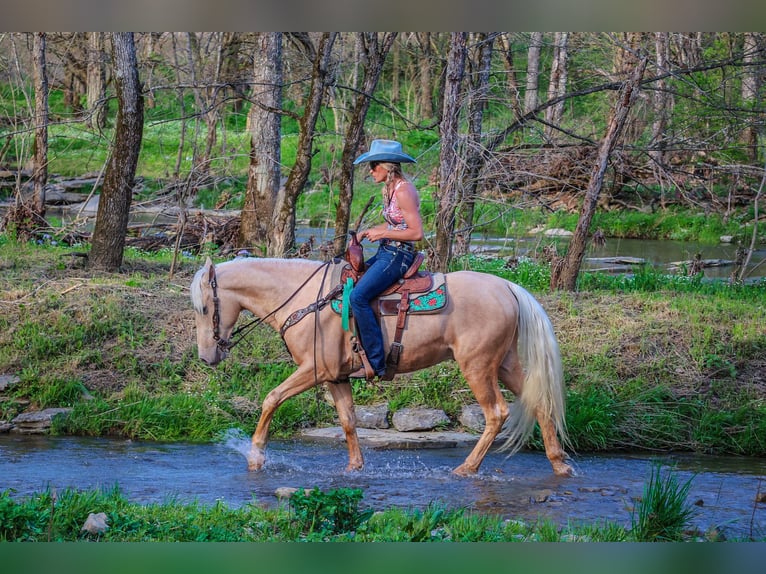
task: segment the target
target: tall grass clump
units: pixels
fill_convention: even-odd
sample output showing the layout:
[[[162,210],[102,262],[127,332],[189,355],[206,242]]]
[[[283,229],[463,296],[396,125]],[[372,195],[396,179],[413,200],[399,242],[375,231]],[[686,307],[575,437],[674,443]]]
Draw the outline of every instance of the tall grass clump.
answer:
[[[686,530],[693,513],[693,507],[686,501],[693,478],[682,484],[679,483],[676,475],[671,469],[663,476],[661,470],[661,464],[657,461],[652,467],[649,482],[645,485],[642,498],[636,505],[632,517],[632,531],[634,539],[641,542],[652,542],[681,541]]]

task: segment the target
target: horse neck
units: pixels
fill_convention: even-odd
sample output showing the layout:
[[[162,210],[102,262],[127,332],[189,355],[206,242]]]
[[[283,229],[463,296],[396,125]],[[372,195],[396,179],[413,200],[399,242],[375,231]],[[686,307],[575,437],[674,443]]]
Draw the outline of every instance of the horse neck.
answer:
[[[258,317],[264,317],[279,308],[298,291],[317,266],[321,265],[320,262],[297,259],[273,259],[251,258],[228,262],[217,267],[222,288],[235,294],[242,308],[250,311]],[[312,298],[316,297],[316,287],[312,287],[312,282],[318,280],[313,277],[306,286],[306,291],[312,293]],[[296,305],[288,304],[277,315],[278,317]],[[294,299],[299,302],[305,298],[299,295]]]

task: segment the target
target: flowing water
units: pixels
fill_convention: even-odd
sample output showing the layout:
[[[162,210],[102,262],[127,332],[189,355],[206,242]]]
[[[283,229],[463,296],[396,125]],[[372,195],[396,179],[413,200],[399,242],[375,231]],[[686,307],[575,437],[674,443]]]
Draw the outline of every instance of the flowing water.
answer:
[[[171,500],[209,504],[221,501],[234,508],[251,502],[272,508],[279,503],[274,491],[281,487],[315,488],[358,488],[364,490],[363,505],[377,508],[425,509],[430,503],[531,522],[544,518],[560,525],[617,523],[630,527],[634,502],[641,496],[656,462],[661,462],[663,473],[672,469],[680,485],[692,480],[687,502],[694,504],[693,526],[705,533],[714,529],[730,539],[766,538],[766,504],[755,500],[766,491],[766,459],[694,456],[604,455],[583,455],[573,458],[579,475],[573,478],[555,477],[543,453],[524,451],[509,458],[491,450],[476,478],[459,478],[450,473],[466,456],[470,448],[414,449],[364,449],[366,465],[362,472],[344,473],[347,455],[344,443],[330,444],[299,440],[270,442],[267,453],[268,459],[263,471],[249,473],[242,451],[248,447],[249,438],[233,433],[226,439],[214,444],[156,443],[96,438],[0,435],[0,491],[11,489],[17,497],[52,488],[92,489],[118,487],[125,497],[137,503],[159,503]]]

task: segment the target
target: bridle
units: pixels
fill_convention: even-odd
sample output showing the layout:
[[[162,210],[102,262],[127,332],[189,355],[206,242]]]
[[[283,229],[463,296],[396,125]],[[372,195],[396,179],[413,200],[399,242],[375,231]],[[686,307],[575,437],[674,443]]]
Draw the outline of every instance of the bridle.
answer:
[[[256,318],[234,330],[228,340],[220,336],[220,299],[218,295],[218,286],[215,265],[211,263],[209,274],[209,283],[213,296],[213,312],[212,316],[213,330],[213,338],[219,351],[225,355],[247,335],[251,330],[271,317],[288,304],[305,286],[314,275],[324,268],[326,275],[330,262],[324,262],[280,305],[262,318]],[[309,308],[300,310],[290,315],[280,330],[280,334],[284,340],[284,332],[311,311],[320,310],[324,305],[313,303]],[[334,292],[322,299],[327,301],[337,293]]]

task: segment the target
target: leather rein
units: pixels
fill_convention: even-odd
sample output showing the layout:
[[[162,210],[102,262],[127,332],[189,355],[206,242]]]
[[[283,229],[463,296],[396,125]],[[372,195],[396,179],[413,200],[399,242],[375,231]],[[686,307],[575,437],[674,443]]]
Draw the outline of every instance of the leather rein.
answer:
[[[211,264],[209,275],[209,283],[213,296],[213,312],[212,316],[213,330],[213,338],[216,342],[217,347],[222,353],[226,354],[236,345],[254,328],[274,315],[291,301],[321,269],[325,268],[325,278],[323,278],[323,286],[329,267],[329,261],[323,263],[313,272],[307,278],[283,303],[262,318],[257,317],[247,323],[236,328],[232,333],[229,339],[222,338],[220,334],[220,299],[218,295],[218,284],[214,264]],[[339,286],[322,299],[318,297],[316,302],[291,314],[279,330],[280,334],[284,342],[284,334],[287,329],[298,322],[309,313],[320,310],[341,290],[343,286]],[[319,291],[321,294],[322,286]]]

